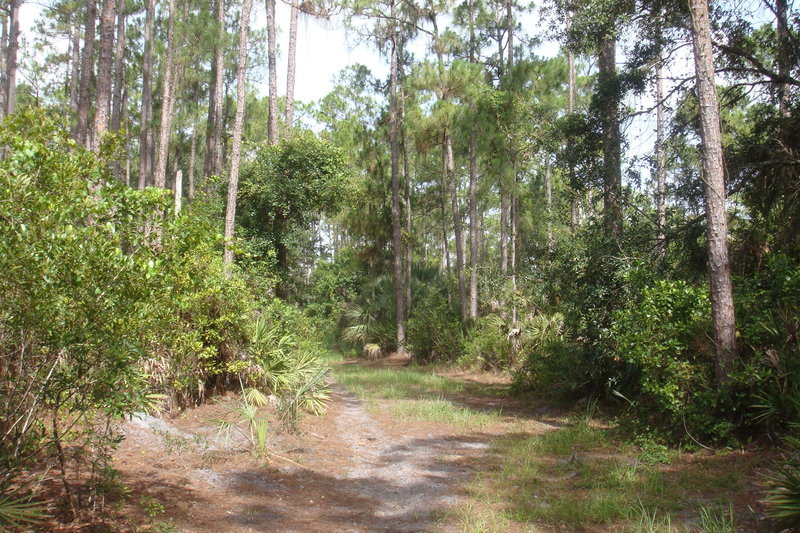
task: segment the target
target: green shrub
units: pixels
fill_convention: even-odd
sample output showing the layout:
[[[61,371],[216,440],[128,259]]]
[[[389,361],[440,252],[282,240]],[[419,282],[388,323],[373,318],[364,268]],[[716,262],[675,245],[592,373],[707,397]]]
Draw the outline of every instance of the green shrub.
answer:
[[[748,357],[748,367],[743,379],[752,392],[753,422],[775,435],[800,422],[800,267],[783,254],[774,254],[766,258],[764,269],[751,277],[737,280],[737,320],[740,333],[740,348],[744,357]]]
[[[8,118],[0,128],[0,146],[6,147],[7,155],[0,163],[0,300],[3,304],[0,319],[0,460],[4,466],[4,483],[37,458],[39,450],[51,452],[61,460],[64,488],[83,482],[86,491],[68,491],[64,499],[76,513],[101,485],[97,479],[70,478],[74,464],[62,451],[67,440],[93,447],[96,453],[74,458],[91,466],[90,472],[105,473],[110,449],[118,440],[103,421],[138,410],[147,404],[146,378],[138,362],[147,353],[146,333],[153,325],[154,281],[159,277],[160,259],[152,238],[141,230],[151,222],[153,213],[167,209],[169,203],[161,191],[135,191],[108,181],[105,164],[93,154],[75,145],[68,133],[40,111],[32,110]]]
[[[728,398],[717,391],[714,375],[713,352],[707,341],[710,324],[710,307],[707,287],[695,287],[681,281],[669,281],[661,280],[643,290],[640,299],[615,314],[611,330],[614,346],[614,356],[630,366],[636,385],[626,390],[617,390],[619,395],[631,401],[642,427],[654,426],[673,437],[679,437],[687,431],[696,438],[723,440],[729,437],[732,428],[726,417]]]
[[[427,291],[425,295],[418,293],[407,326],[407,338],[408,348],[417,361],[453,361],[462,353],[463,339],[461,322],[457,312],[453,311],[446,300],[446,296],[437,291]]]
[[[469,330],[465,338],[463,354],[459,359],[459,363],[468,366],[475,366],[486,369],[498,369],[507,368],[511,355],[511,344],[508,338],[508,329],[504,321],[498,315],[488,315],[479,318]]]

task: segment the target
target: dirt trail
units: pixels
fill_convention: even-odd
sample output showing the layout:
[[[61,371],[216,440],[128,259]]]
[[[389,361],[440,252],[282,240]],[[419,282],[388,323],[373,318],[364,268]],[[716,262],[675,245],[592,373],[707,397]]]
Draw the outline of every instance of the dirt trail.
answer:
[[[458,435],[436,424],[398,423],[384,413],[371,411],[360,398],[334,383],[329,414],[323,418],[306,417],[301,435],[280,435],[271,442],[272,449],[283,450],[270,458],[268,465],[247,453],[244,439],[227,442],[217,436],[211,420],[226,413],[223,405],[208,404],[187,412],[177,419],[165,420],[141,417],[126,424],[127,437],[115,458],[124,482],[139,499],[129,502],[122,512],[142,530],[157,530],[172,526],[180,532],[259,532],[264,531],[389,532],[456,531],[442,520],[443,514],[460,500],[459,483],[471,475],[473,463],[487,450],[486,437]]]

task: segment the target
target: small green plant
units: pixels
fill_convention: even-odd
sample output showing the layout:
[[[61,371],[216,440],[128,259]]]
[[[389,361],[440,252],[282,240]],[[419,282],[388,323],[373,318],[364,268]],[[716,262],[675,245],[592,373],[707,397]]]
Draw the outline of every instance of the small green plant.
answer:
[[[794,436],[786,439],[790,452],[784,463],[770,471],[767,475],[769,486],[766,501],[769,508],[769,514],[779,525],[789,528],[800,528],[800,438]]]
[[[259,407],[269,406],[269,398],[255,388],[245,389],[242,385],[242,400],[234,405],[224,404],[230,414],[234,415],[240,420],[219,419],[215,421],[220,433],[225,435],[226,440],[230,440],[232,433],[237,432],[246,438],[254,455],[261,456],[265,455],[267,451],[268,422],[259,411]],[[240,423],[246,424],[246,431],[241,428]]]
[[[736,533],[736,522],[732,502],[726,508],[702,505],[699,506],[699,513],[700,523],[702,531],[710,533]]]
[[[151,496],[146,495],[142,495],[140,499],[140,504],[143,508],[148,517],[152,519],[164,513],[166,510],[165,506],[157,499]]]
[[[42,520],[46,514],[47,508],[45,504],[35,500],[34,495],[21,495],[19,490],[5,490],[0,493],[0,526],[19,528],[36,524]]]
[[[670,515],[666,513],[662,514],[656,510],[650,511],[640,504],[638,515],[631,519],[635,523],[624,530],[627,533],[678,533],[677,529],[673,528]]]

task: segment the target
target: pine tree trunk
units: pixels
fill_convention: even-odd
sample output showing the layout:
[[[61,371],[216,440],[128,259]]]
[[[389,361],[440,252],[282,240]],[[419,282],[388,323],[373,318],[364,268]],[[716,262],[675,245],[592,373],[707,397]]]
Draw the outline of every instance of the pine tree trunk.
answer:
[[[174,210],[176,216],[180,213],[182,207],[183,179],[183,175],[182,170],[178,170],[175,174],[173,189],[174,197]],[[176,157],[177,160],[177,154]]]
[[[464,266],[465,266],[462,228],[460,211],[458,200],[458,187],[456,181],[452,141],[451,135],[449,131],[445,131],[444,137],[445,169],[445,176],[449,189],[454,228],[456,251],[456,268],[458,283],[458,292],[460,316],[462,320],[466,320],[468,314],[466,288]]]
[[[21,3],[21,0],[11,0],[8,37],[8,42],[6,50],[6,70],[5,81],[6,85],[5,98],[5,106],[6,116],[14,113],[16,106],[16,84],[18,61],[18,55],[20,28],[20,16],[19,12]]]
[[[152,129],[153,111],[152,79],[153,57],[153,31],[155,11],[155,0],[146,0],[146,13],[143,37],[144,41],[142,97],[139,139],[139,165],[138,188],[143,189],[152,183],[152,163],[153,141]]]
[[[511,75],[511,71],[513,67],[514,57],[513,53],[514,41],[514,31],[513,4],[512,0],[506,0],[506,21],[508,38],[507,49],[507,54],[508,74]]]
[[[0,31],[0,120],[2,120],[5,115],[6,109],[6,97],[7,89],[6,76],[7,58],[8,36],[8,15],[5,10],[0,10],[0,25],[2,28]]]
[[[91,139],[91,149],[98,152],[102,136],[108,128],[109,121],[112,86],[112,76],[114,41],[114,26],[116,10],[116,0],[103,0],[100,22],[100,41],[98,67],[95,95],[96,102],[93,133]]]
[[[291,4],[288,53],[287,80],[287,87],[285,109],[285,130],[287,134],[291,131],[293,124],[295,79],[296,69],[297,30],[299,14],[299,10],[296,3],[297,0],[293,0]]]
[[[87,147],[89,123],[90,87],[94,62],[94,50],[96,15],[96,0],[88,0],[87,7],[84,35],[84,44],[81,59],[81,71],[78,106],[76,133],[75,137],[78,143]]]
[[[270,144],[277,144],[279,139],[278,122],[277,79],[276,40],[275,0],[265,0],[267,15],[268,66],[269,72],[269,106],[268,129],[268,140]]]
[[[160,188],[164,188],[166,184],[166,172],[172,122],[172,112],[174,93],[174,34],[175,0],[169,0],[169,14],[168,25],[167,46],[162,86],[162,107],[158,154],[154,177],[154,186]]]
[[[77,112],[80,81],[80,45],[81,41],[80,18],[77,12],[75,14],[75,21],[72,29],[71,50],[71,71],[70,80],[69,107],[72,112]]]
[[[209,90],[209,98],[208,117],[206,129],[206,149],[204,161],[204,174],[206,178],[220,173],[221,167],[222,106],[224,77],[224,45],[223,40],[225,32],[224,19],[224,0],[215,0],[215,11],[216,32],[214,48],[214,57],[211,74],[211,84]]]
[[[477,320],[479,299],[478,290],[478,266],[479,262],[478,251],[477,190],[477,151],[475,125],[473,124],[470,129],[469,140],[469,215],[470,219],[469,230],[470,253],[469,310],[469,316],[472,321]],[[471,64],[477,63],[475,58],[477,50],[475,35],[475,6],[473,0],[469,0],[468,4],[469,22],[469,60]],[[474,104],[471,109],[474,113]]]
[[[601,112],[602,130],[603,160],[604,212],[604,222],[608,234],[615,237],[620,235],[622,231],[622,219],[621,196],[622,189],[621,168],[621,137],[620,133],[618,91],[616,75],[616,43],[613,36],[607,36],[600,41],[598,64],[599,69],[598,82],[604,93]]]
[[[788,8],[789,4],[788,0],[776,0],[775,6],[777,39],[777,47],[776,60],[779,74],[782,78],[789,75],[792,63],[791,59],[792,49],[790,31],[789,33]],[[778,83],[778,103],[781,114],[786,117],[790,116],[790,100],[789,85],[783,81]]]
[[[664,119],[664,94],[662,68],[662,62],[660,57],[656,64],[656,132],[656,200],[658,223],[658,253],[662,260],[666,252],[666,238],[665,234],[666,220],[666,190],[665,186],[666,178],[666,163],[664,137],[665,120]]]
[[[409,159],[405,133],[403,130],[402,137],[403,172],[405,219],[405,257],[404,268],[405,308],[407,314],[410,314],[412,306],[412,267],[413,255],[412,228],[411,184],[409,168]],[[403,123],[405,123],[405,94],[402,100],[402,109],[401,118]]]
[[[513,300],[512,305],[512,323],[516,324],[518,317],[518,309],[516,300],[517,286],[517,234],[518,212],[518,203],[516,191],[517,179],[517,166],[516,161],[512,158],[512,174],[514,177],[514,191],[512,192],[510,206],[510,244],[511,242],[510,258],[511,280]]]
[[[190,150],[190,157],[188,175],[188,185],[187,198],[190,202],[194,198],[195,190],[195,173],[196,157],[197,135],[197,125],[195,124],[192,129],[192,134]]]
[[[233,243],[236,206],[238,191],[238,184],[241,144],[247,93],[247,81],[246,77],[247,69],[248,31],[252,0],[244,0],[242,7],[239,37],[239,48],[237,78],[237,108],[234,123],[230,172],[225,219],[225,239],[224,262],[226,272],[229,276],[234,256]]]
[[[705,189],[712,319],[716,352],[716,378],[720,386],[728,382],[737,354],[734,307],[728,250],[728,234],[722,144],[718,102],[716,93],[712,43],[707,0],[690,0],[693,45],[700,115],[703,172]]]
[[[125,59],[124,54],[126,42],[125,29],[126,21],[125,0],[118,0],[117,13],[117,31],[115,52],[114,59],[114,75],[113,102],[110,129],[115,132],[119,130],[121,126],[123,89],[125,81]]]
[[[579,188],[576,173],[570,155],[569,174],[568,178],[571,191],[570,210],[570,229],[573,234],[577,231],[578,226],[580,223],[580,198],[578,192]],[[568,112],[570,115],[575,112],[576,92],[576,77],[575,56],[573,51],[569,50],[567,55],[568,63]],[[568,138],[568,152],[572,152],[572,140]],[[568,20],[568,29],[569,27],[569,18]]]
[[[504,279],[508,271],[508,210],[508,196],[506,191],[506,187],[502,184],[503,176],[500,177],[501,182],[499,187],[500,203],[500,269],[501,275]]]
[[[479,299],[478,290],[478,266],[479,262],[478,251],[478,239],[477,182],[477,159],[476,136],[474,130],[470,132],[469,145],[469,205],[470,221],[469,230],[470,250],[469,317],[473,320],[477,320]]]
[[[398,106],[397,83],[399,67],[397,35],[393,34],[390,39],[391,50],[390,67],[390,138],[392,203],[391,207],[392,227],[393,268],[396,320],[396,334],[397,352],[405,355],[406,331],[402,254],[400,198],[398,139]]]
[[[550,156],[548,153],[545,158],[545,180],[544,178],[546,201],[547,225],[547,240],[548,252],[552,253],[554,249],[553,218],[552,220],[552,186],[551,173]]]

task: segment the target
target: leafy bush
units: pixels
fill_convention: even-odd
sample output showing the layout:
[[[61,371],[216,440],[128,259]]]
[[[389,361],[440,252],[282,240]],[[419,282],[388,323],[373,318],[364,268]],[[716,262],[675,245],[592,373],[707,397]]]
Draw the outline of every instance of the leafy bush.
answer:
[[[463,339],[460,319],[457,312],[452,309],[442,291],[428,290],[423,293],[417,292],[411,315],[407,323],[407,338],[408,348],[417,361],[453,361],[462,353]]]
[[[511,345],[508,338],[508,330],[504,321],[498,315],[488,315],[479,318],[475,324],[470,328],[466,336],[463,354],[459,359],[459,363],[468,366],[476,366],[486,369],[497,369],[506,368],[510,359]]]
[[[65,438],[93,445],[96,453],[80,458],[99,467],[91,472],[102,472],[117,436],[97,429],[108,427],[102,420],[122,416],[146,405],[146,378],[137,362],[147,352],[146,333],[153,325],[151,313],[155,279],[159,276],[159,253],[143,230],[158,210],[164,211],[168,205],[161,191],[134,191],[107,181],[105,166],[95,155],[77,147],[65,131],[39,111],[29,111],[7,120],[0,129],[0,146],[7,146],[7,156],[0,164],[0,266],[0,299],[4,304],[0,316],[0,455],[6,481],[36,458],[41,450],[53,450],[60,462],[63,485],[70,488],[68,460],[63,451]],[[74,513],[94,498],[97,485],[91,478],[84,486],[88,491],[71,490],[65,498]]]
[[[203,398],[205,389],[228,384],[246,337],[244,326],[252,306],[246,288],[236,276],[226,280],[222,272],[220,239],[214,224],[200,204],[174,217],[168,191],[153,189],[137,191],[111,181],[104,159],[76,145],[66,130],[39,110],[29,110],[9,118],[0,128],[0,145],[8,151],[0,164],[0,267],[4,274],[0,279],[0,421],[0,501],[4,509],[26,509],[28,494],[10,494],[20,473],[46,454],[58,461],[66,505],[74,516],[104,500],[98,496],[114,479],[109,452],[121,441],[110,422],[132,412],[152,407],[155,391],[187,403]],[[67,446],[82,453],[65,453]]]
[[[800,339],[800,267],[783,254],[774,254],[766,258],[765,268],[750,278],[738,280],[736,297],[741,347],[744,354],[751,356],[746,379],[754,397],[754,421],[772,434],[779,434],[793,425],[800,424]]]
[[[696,438],[723,440],[729,437],[732,427],[727,418],[728,399],[717,391],[714,375],[713,351],[707,343],[711,312],[707,287],[695,287],[681,281],[667,281],[661,280],[643,290],[640,299],[615,314],[611,330],[615,347],[614,356],[628,364],[635,379],[634,384],[630,389],[616,391],[631,402],[642,426],[651,425],[662,428],[677,437],[688,431]]]

